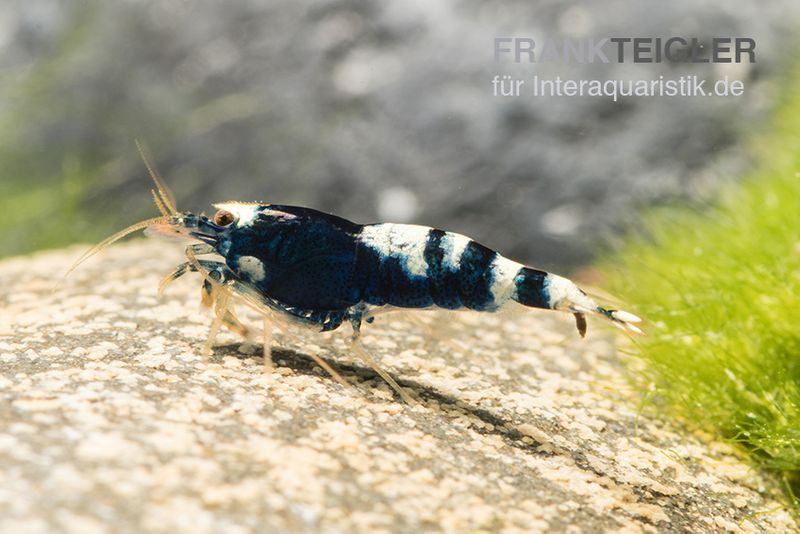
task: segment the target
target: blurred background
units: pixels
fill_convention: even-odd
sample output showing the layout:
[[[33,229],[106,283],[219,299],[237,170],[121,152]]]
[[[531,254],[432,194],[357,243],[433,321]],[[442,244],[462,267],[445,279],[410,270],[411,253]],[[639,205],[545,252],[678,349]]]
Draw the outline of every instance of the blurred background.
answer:
[[[561,1],[409,0],[394,3],[351,0],[218,2],[210,0],[117,1],[11,0],[0,4],[0,212],[3,216],[0,257],[78,242],[93,242],[137,220],[157,214],[149,195],[150,182],[133,140],[145,141],[183,210],[210,211],[212,201],[253,200],[311,206],[361,222],[413,222],[465,233],[517,260],[566,271],[585,262],[618,231],[635,224],[638,210],[654,203],[707,200],[722,181],[735,179],[747,166],[747,138],[765,123],[783,91],[783,75],[796,50],[800,5],[796,0]],[[756,64],[513,64],[493,62],[493,37],[574,38],[616,36],[751,37],[758,43]],[[747,92],[739,98],[632,98],[616,102],[603,98],[492,98],[490,81],[495,74],[581,78],[648,78],[686,74],[743,79]]]

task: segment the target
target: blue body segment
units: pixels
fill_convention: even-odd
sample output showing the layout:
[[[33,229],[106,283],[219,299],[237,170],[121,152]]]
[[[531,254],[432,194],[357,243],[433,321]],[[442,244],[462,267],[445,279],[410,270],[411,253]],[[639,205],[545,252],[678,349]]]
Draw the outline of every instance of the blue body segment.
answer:
[[[548,288],[550,281],[546,272],[533,269],[524,266],[518,273],[515,278],[515,283],[517,294],[516,299],[520,302],[528,306],[542,308],[546,308],[550,307],[551,297]]]
[[[429,293],[434,303],[441,308],[450,309],[458,309],[464,305],[461,296],[459,270],[454,268],[445,261],[445,250],[443,246],[444,230],[432,229],[429,234],[424,254],[428,266],[429,280]]]
[[[320,325],[324,331],[334,329],[357,310],[363,311],[365,305],[413,308],[439,307],[449,309],[466,308],[492,312],[510,299],[532,306],[549,308],[549,296],[546,289],[546,273],[527,268],[503,258],[496,252],[465,237],[435,229],[406,225],[362,225],[308,208],[278,205],[251,206],[247,220],[242,220],[217,234],[215,247],[237,278],[257,290],[282,310]]]
[[[263,293],[288,306],[308,310],[335,310],[348,308],[360,302],[360,293],[354,278],[357,248],[353,235],[358,232],[360,226],[343,219],[303,208],[276,206],[267,213],[262,212],[250,225],[234,228],[219,240],[218,250],[227,250],[224,256],[229,267],[239,276]],[[239,267],[242,257],[255,258],[264,265],[264,278],[259,280]]]
[[[485,311],[493,310],[497,307],[490,289],[494,282],[495,278],[491,265],[497,253],[474,241],[470,241],[463,253],[460,260],[459,279],[459,291],[463,303],[467,308]]]

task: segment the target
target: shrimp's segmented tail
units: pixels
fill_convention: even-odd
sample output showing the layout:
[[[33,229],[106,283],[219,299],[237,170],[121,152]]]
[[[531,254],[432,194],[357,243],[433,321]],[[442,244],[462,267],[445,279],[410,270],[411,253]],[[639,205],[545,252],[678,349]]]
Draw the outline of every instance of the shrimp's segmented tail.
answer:
[[[526,267],[522,267],[515,277],[516,290],[511,298],[524,305],[539,308],[557,310],[572,313],[576,320],[576,326],[581,336],[585,336],[587,327],[585,315],[593,315],[608,321],[616,327],[629,333],[644,334],[636,324],[643,320],[639,317],[629,312],[601,307],[582,290],[571,281],[560,276]]]
[[[642,335],[645,333],[634,323],[640,323],[643,319],[633,314],[622,310],[606,309],[598,305],[594,311],[609,320],[613,325],[625,331]]]

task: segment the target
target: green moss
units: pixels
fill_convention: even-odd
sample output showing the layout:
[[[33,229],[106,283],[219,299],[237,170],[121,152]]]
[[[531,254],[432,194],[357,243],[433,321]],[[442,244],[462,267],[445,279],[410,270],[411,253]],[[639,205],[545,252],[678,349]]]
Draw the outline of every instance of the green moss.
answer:
[[[721,437],[741,443],[763,467],[782,471],[789,486],[797,487],[800,470],[800,94],[796,89],[800,76],[799,68],[787,86],[792,88],[775,117],[775,126],[759,140],[755,151],[757,163],[745,181],[725,192],[716,205],[702,211],[680,208],[663,209],[646,218],[647,237],[635,237],[618,256],[603,264],[612,290],[622,298],[631,311],[648,319],[647,336],[637,341],[640,356],[646,364],[639,378],[646,387],[654,386],[660,403],[699,427],[716,431]]]

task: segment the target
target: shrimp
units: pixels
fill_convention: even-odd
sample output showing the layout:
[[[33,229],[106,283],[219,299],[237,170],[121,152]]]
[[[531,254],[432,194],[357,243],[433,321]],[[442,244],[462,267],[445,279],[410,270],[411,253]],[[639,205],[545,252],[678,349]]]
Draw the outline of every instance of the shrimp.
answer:
[[[151,191],[162,216],[140,222],[110,237],[85,254],[70,269],[123,236],[144,229],[146,235],[184,238],[193,241],[185,249],[187,259],[162,281],[159,293],[172,281],[191,271],[203,275],[202,301],[216,312],[203,353],[208,355],[221,325],[247,337],[249,331],[236,316],[232,306],[237,300],[256,310],[264,319],[264,367],[271,368],[271,324],[299,323],[322,332],[336,330],[346,321],[352,327],[351,346],[354,352],[375,370],[408,404],[415,402],[369,355],[359,342],[362,323],[371,323],[379,311],[389,309],[464,309],[494,313],[513,301],[528,307],[572,313],[580,337],[586,336],[587,315],[597,317],[629,333],[641,334],[639,317],[629,312],[601,307],[571,280],[518,263],[461,234],[418,225],[386,223],[361,224],[307,207],[263,203],[219,202],[213,216],[178,211],[173,197],[139,148],[157,188]],[[347,383],[323,359],[312,355],[316,362],[342,384]]]

